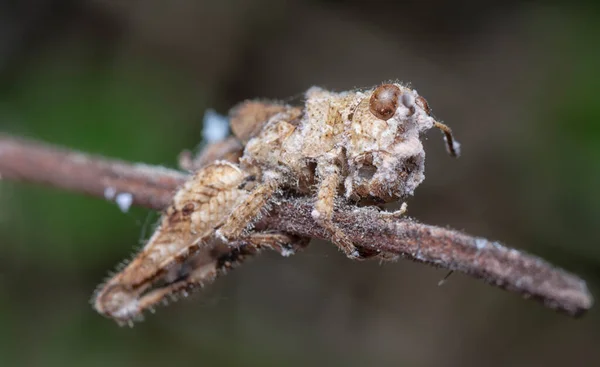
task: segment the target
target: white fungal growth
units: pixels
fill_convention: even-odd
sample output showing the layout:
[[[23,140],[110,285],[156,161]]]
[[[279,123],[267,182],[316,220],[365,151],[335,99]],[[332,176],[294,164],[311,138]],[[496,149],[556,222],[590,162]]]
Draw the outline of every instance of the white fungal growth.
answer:
[[[460,156],[461,154],[461,145],[458,141],[454,140],[453,141],[452,143],[453,149],[456,153],[457,156]]]
[[[510,249],[508,255],[511,257],[516,259],[516,258],[520,257],[520,252],[518,250],[514,249]]]
[[[295,251],[293,249],[287,248],[282,248],[281,253],[282,256],[284,257],[288,257],[295,254]]]
[[[229,121],[227,117],[219,114],[212,109],[207,109],[204,115],[203,122],[203,128],[202,132],[205,142],[210,143],[217,142],[222,140],[226,138],[229,133]]]
[[[418,252],[417,252],[412,255],[414,258],[415,259],[424,262],[428,261],[427,260],[421,253],[420,251]]]
[[[106,200],[113,200],[116,194],[116,189],[113,187],[106,187],[104,191],[104,196]]]
[[[131,193],[117,193],[116,188],[110,186],[105,188],[104,192],[104,196],[106,200],[112,201],[114,200],[122,212],[127,212],[131,206],[133,201],[133,197]]]
[[[487,240],[486,240],[482,238],[476,238],[475,240],[475,244],[478,250],[483,250],[487,245]]]
[[[215,232],[215,237],[220,241],[224,243],[228,243],[229,241],[223,234],[220,229]]]
[[[131,193],[120,193],[116,196],[115,200],[121,211],[125,213],[129,210],[133,201],[133,197]]]
[[[316,220],[320,219],[321,215],[321,214],[317,209],[313,209],[311,212],[311,214],[312,218]]]
[[[501,250],[506,250],[506,248],[498,242],[496,241],[494,242],[492,242],[492,244],[496,249]]]
[[[137,300],[134,299],[129,302],[125,304],[118,310],[114,313],[114,317],[117,319],[127,319],[134,315],[138,314],[138,309],[139,309]],[[133,328],[133,323],[129,319],[128,321],[128,325]]]

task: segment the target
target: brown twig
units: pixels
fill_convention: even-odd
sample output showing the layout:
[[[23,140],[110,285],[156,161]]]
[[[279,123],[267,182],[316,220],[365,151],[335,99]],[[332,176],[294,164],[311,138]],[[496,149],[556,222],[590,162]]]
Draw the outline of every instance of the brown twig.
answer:
[[[132,204],[157,210],[161,210],[169,204],[174,190],[187,179],[187,175],[181,172],[160,167],[141,164],[135,164],[101,158],[71,150],[67,150],[38,143],[15,138],[0,134],[0,175],[2,179],[7,179],[41,184],[98,197],[114,197],[115,193],[130,193],[133,197]]]
[[[593,300],[583,280],[538,258],[485,239],[470,236],[454,230],[419,223],[406,219],[395,219],[382,215],[373,209],[341,206],[336,212],[334,220],[358,247],[369,253],[382,253],[388,256],[398,256],[444,268],[463,272],[505,289],[539,300],[548,307],[574,315],[580,315],[592,306]],[[0,174],[3,179],[7,179],[38,183],[100,197],[107,196],[107,189],[113,193],[130,193],[133,198],[133,204],[159,210],[167,207],[173,193],[187,178],[186,174],[160,167],[129,163],[97,157],[0,135]],[[308,199],[297,197],[282,197],[274,204],[270,215],[256,225],[261,228],[275,229],[302,236],[327,239],[327,235],[313,220],[311,215],[312,205]]]

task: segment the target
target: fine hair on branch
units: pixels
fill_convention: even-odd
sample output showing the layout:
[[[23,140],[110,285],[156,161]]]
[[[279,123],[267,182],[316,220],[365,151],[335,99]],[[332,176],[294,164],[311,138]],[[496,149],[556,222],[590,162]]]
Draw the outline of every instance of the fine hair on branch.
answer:
[[[450,229],[419,223],[411,219],[383,216],[374,208],[360,208],[341,205],[336,209],[333,220],[363,252],[385,255],[389,258],[404,258],[453,271],[458,271],[481,279],[490,284],[539,301],[547,307],[575,316],[580,315],[593,305],[593,299],[583,280],[530,254],[503,246],[499,243]],[[132,204],[161,211],[168,206],[174,192],[189,178],[187,173],[156,166],[118,161],[0,134],[0,180],[11,180],[38,184],[103,198],[108,188],[117,193],[129,193],[132,198]],[[287,195],[280,195],[274,199],[270,212],[256,224],[256,229],[275,230],[298,236],[327,239],[327,235],[311,216],[312,202],[306,198]]]

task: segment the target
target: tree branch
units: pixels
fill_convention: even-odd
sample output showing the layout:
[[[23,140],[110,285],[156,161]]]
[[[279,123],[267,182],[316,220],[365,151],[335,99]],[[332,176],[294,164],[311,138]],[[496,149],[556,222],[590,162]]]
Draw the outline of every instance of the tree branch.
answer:
[[[130,193],[133,197],[132,204],[157,210],[161,210],[169,205],[173,191],[187,179],[187,175],[178,171],[155,166],[128,163],[117,160],[106,159],[71,150],[67,150],[30,141],[23,140],[0,134],[0,178],[35,183],[86,194],[97,197],[114,196],[114,193]]]
[[[354,243],[368,253],[397,256],[451,270],[456,270],[483,280],[491,284],[540,301],[546,306],[574,316],[581,314],[592,306],[593,300],[583,280],[536,257],[501,245],[483,238],[473,237],[457,231],[419,223],[408,219],[394,219],[381,215],[376,209],[341,206],[335,214],[334,221],[349,237]],[[118,193],[131,193],[133,204],[157,210],[164,209],[170,202],[173,192],[186,180],[187,174],[160,167],[128,163],[94,156],[0,135],[0,178],[42,184],[99,197],[108,197],[107,190]],[[271,213],[257,224],[257,228],[279,230],[302,236],[327,239],[327,234],[314,221],[311,216],[312,204],[310,199],[298,197],[280,197],[273,207]]]

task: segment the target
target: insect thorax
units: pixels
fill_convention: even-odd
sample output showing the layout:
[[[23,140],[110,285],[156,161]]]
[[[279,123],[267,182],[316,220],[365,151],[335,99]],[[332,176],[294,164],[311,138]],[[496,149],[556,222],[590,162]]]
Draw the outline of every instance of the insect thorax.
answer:
[[[335,164],[341,169],[343,178],[340,183],[347,199],[359,200],[364,198],[387,202],[396,200],[412,194],[414,190],[424,179],[424,150],[419,137],[421,132],[433,127],[433,120],[422,104],[416,103],[419,97],[415,90],[396,84],[389,84],[388,90],[380,91],[383,86],[375,90],[334,93],[318,88],[312,88],[307,91],[305,109],[290,108],[271,117],[257,136],[248,142],[242,161],[246,166],[258,166],[262,171],[277,172],[290,188],[304,191],[307,180],[315,179],[314,169],[317,164]],[[375,96],[379,98],[375,102],[377,110],[373,110]]]

